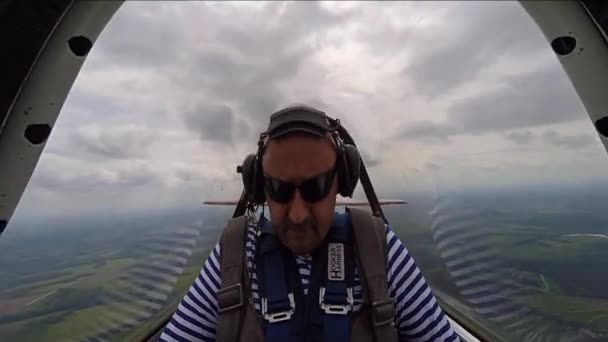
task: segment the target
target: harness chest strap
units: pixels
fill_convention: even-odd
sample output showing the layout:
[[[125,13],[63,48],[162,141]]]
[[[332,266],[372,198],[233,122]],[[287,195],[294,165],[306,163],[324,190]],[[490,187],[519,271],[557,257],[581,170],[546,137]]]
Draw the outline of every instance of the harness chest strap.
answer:
[[[288,341],[290,336],[290,331],[291,319],[295,312],[296,306],[294,298],[294,293],[290,292],[286,281],[284,257],[281,255],[280,242],[275,237],[271,244],[273,248],[267,251],[266,248],[271,247],[266,245],[258,246],[262,255],[257,266],[261,274],[258,275],[261,300],[261,306],[265,335],[265,340],[269,342],[275,342]]]
[[[353,292],[353,284],[354,256],[350,243],[350,223],[345,215],[336,215],[330,235],[330,241],[323,254],[322,265],[324,279],[315,279],[322,284],[325,279],[324,287],[319,292],[319,303],[321,307],[319,313],[323,313],[323,331],[324,341],[350,341],[351,315],[354,303]]]

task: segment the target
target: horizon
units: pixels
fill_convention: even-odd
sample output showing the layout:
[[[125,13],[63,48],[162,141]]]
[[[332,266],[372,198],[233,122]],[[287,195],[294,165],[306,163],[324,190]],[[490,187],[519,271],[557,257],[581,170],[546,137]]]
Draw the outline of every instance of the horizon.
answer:
[[[210,206],[200,203],[194,203],[190,206],[183,207],[143,208],[136,210],[130,210],[126,208],[113,212],[109,211],[99,211],[79,214],[69,213],[65,214],[57,213],[51,215],[31,216],[21,213],[13,218],[0,238],[0,245],[5,240],[21,235],[20,231],[27,234],[54,230],[59,227],[63,227],[67,229],[76,229],[90,225],[94,227],[105,224],[118,224],[123,225],[130,221],[134,223],[169,219],[182,222],[210,219],[214,220],[218,217],[230,218],[234,209],[233,205],[219,206]],[[484,198],[493,197],[499,200],[514,196],[524,196],[539,203],[553,199],[568,200],[568,197],[589,195],[595,198],[606,198],[608,204],[608,181],[592,181],[582,183],[542,184],[544,183],[506,187],[501,186],[478,188],[439,188],[434,191],[427,191],[416,189],[403,192],[382,193],[376,192],[379,199],[386,198],[403,200],[407,202],[404,206],[412,207],[436,205],[445,200],[456,201],[479,197]],[[367,200],[359,183],[353,200]],[[388,205],[383,207],[391,211],[393,206]],[[337,205],[335,210],[342,210],[342,206]]]

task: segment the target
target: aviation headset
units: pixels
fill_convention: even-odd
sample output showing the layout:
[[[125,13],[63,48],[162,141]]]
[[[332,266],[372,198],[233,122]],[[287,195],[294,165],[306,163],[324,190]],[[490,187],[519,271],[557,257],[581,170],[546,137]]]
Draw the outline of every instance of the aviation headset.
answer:
[[[338,193],[344,197],[351,197],[358,182],[360,176],[361,158],[359,152],[353,144],[345,144],[339,133],[339,128],[343,129],[338,119],[332,119],[323,112],[308,106],[291,106],[276,112],[271,115],[268,129],[260,134],[257,152],[248,155],[241,165],[237,167],[237,172],[241,174],[246,196],[249,203],[253,205],[262,205],[266,200],[264,189],[264,176],[261,162],[267,141],[294,131],[313,133],[318,136],[323,136],[330,131],[336,147],[337,157],[336,163],[338,182]]]

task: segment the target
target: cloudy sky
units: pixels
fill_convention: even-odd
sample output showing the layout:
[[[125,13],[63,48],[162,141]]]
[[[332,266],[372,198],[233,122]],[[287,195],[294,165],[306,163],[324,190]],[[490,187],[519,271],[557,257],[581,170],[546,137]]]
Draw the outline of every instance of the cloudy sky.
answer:
[[[256,137],[267,124],[269,113],[285,105],[302,102],[317,106],[343,122],[359,146],[379,196],[406,193],[423,184],[432,187],[577,182],[601,178],[608,170],[603,148],[579,99],[539,30],[517,2],[449,2],[317,3],[309,2],[229,3],[130,1],[118,11],[93,48],[67,100],[16,215],[26,215],[32,212],[73,214],[198,206],[203,199],[238,197],[242,186],[235,168],[255,147]]]

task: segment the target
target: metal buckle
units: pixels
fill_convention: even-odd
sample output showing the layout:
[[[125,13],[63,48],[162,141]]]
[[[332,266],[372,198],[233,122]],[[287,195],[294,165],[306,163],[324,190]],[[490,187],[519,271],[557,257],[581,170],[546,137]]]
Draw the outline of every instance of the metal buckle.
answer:
[[[372,307],[373,309],[371,313],[372,317],[373,326],[377,327],[392,323],[394,322],[394,314],[395,314],[393,301],[390,298],[389,300],[373,302]]]
[[[223,313],[240,307],[244,304],[243,301],[243,292],[241,283],[237,283],[228,287],[222,288],[217,291],[218,311],[219,313]],[[234,302],[234,295],[238,295],[238,300]],[[232,297],[230,295],[232,291]],[[228,306],[222,306],[226,304]]]
[[[327,314],[331,314],[344,315],[348,314],[348,312],[353,310],[354,301],[353,292],[352,288],[347,288],[347,305],[335,304],[325,304],[324,300],[324,296],[326,291],[326,287],[321,287],[319,297],[319,303],[323,311]]]
[[[273,313],[267,313],[267,299],[262,297],[261,302],[262,310],[262,314],[265,319],[271,323],[279,322],[282,321],[289,320],[295,312],[295,302],[293,293],[288,293],[288,297],[290,304],[290,310]]]

